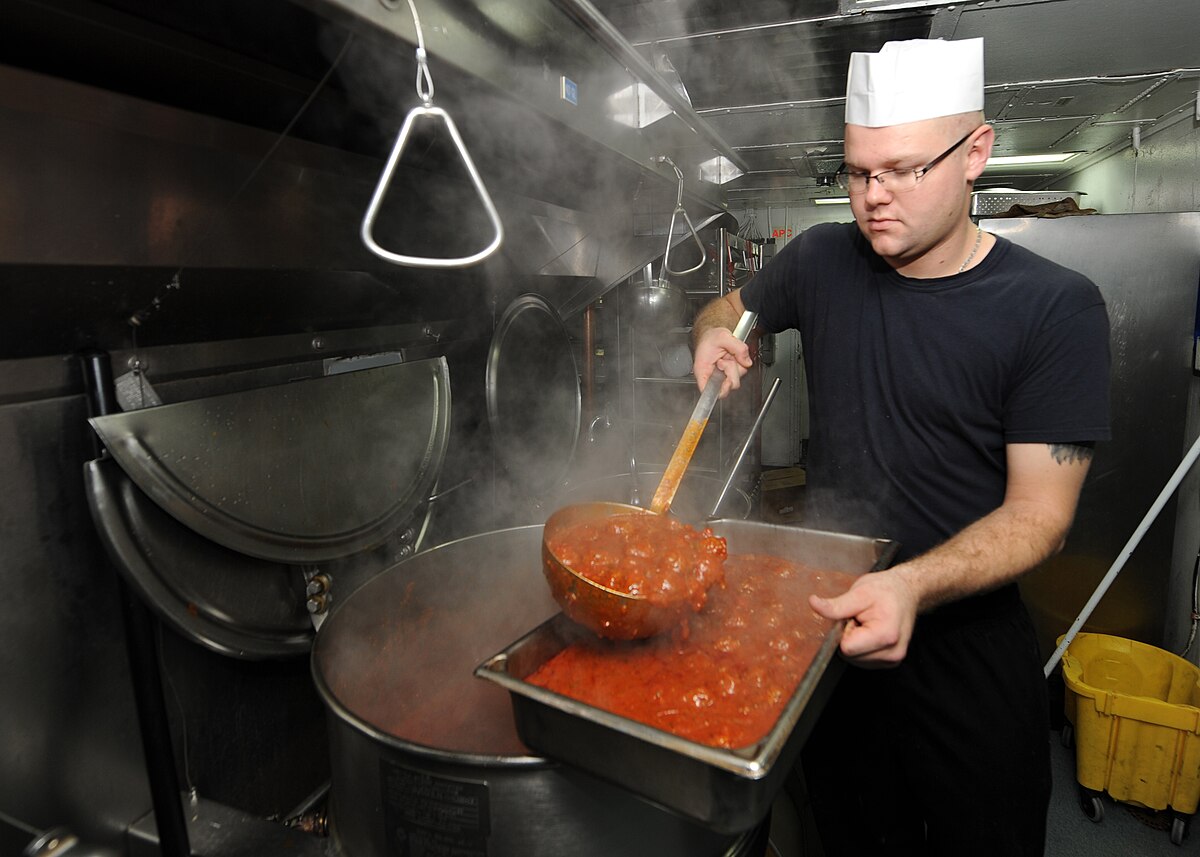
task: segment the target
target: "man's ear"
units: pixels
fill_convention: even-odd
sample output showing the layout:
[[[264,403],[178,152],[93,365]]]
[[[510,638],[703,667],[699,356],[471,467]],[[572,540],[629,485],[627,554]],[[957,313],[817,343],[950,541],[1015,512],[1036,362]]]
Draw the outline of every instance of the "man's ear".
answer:
[[[990,157],[995,138],[994,128],[989,124],[984,124],[971,138],[968,142],[967,167],[967,177],[969,181],[973,181],[981,175],[987,162]]]

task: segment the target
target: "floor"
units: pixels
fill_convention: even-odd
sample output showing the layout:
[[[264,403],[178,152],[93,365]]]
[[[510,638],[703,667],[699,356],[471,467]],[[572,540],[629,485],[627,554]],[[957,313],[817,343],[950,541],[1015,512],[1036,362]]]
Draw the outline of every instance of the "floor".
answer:
[[[1081,807],[1075,772],[1074,750],[1063,746],[1058,732],[1052,732],[1050,738],[1053,767],[1054,787],[1048,818],[1048,830],[1045,857],[1182,857],[1200,854],[1200,820],[1185,835],[1181,846],[1173,845],[1170,834],[1172,819],[1169,813],[1156,813],[1114,801],[1106,795],[1101,795],[1102,817],[1098,822],[1091,821]],[[798,783],[789,789],[795,802],[776,801],[772,817],[771,846],[767,853],[771,857],[822,857],[821,845],[812,838],[811,824],[803,821],[804,812],[796,813],[793,808],[798,803],[803,805],[803,785]]]
[[[1189,830],[1180,846],[1173,844],[1170,837],[1171,819],[1169,813],[1156,813],[1113,801],[1106,795],[1102,796],[1103,818],[1098,822],[1091,822],[1081,808],[1075,772],[1074,751],[1063,746],[1056,731],[1051,737],[1054,780],[1054,790],[1049,815],[1046,857],[1167,857],[1200,854],[1200,822]]]

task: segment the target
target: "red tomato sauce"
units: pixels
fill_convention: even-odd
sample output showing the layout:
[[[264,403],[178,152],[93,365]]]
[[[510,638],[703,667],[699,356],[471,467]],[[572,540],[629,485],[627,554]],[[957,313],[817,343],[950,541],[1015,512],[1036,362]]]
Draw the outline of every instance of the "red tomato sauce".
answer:
[[[708,589],[723,580],[723,564],[727,554],[725,538],[714,535],[711,529],[700,531],[666,515],[633,513],[608,517],[564,527],[548,544],[559,561],[578,574],[611,589],[661,604],[689,602],[696,611],[704,606]]]
[[[691,618],[687,632],[642,641],[624,642],[590,639],[569,645],[525,679],[529,682],[630,719],[713,747],[734,748],[752,745],[769,733],[834,624],[813,612],[806,602],[810,592],[829,597],[846,591],[855,577],[841,572],[820,570],[767,555],[734,555],[724,563],[725,585],[712,588],[706,608]]]

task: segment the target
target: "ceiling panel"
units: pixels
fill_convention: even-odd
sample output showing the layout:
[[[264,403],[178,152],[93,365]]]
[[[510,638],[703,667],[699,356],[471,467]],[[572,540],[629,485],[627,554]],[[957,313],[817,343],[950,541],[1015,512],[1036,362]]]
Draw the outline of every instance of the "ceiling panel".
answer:
[[[985,37],[986,83],[1029,81],[1090,76],[1132,74],[1196,66],[1200,57],[1195,41],[1200,23],[1200,3],[1192,0],[1061,0],[964,9],[959,16],[952,39]]]
[[[1130,120],[1159,121],[1167,119],[1180,112],[1194,111],[1197,100],[1197,92],[1200,87],[1200,79],[1193,77],[1174,76],[1129,106],[1118,115],[1109,115],[1102,118],[1121,118]],[[1143,87],[1152,82],[1145,81]],[[1200,14],[1200,4],[1198,4],[1198,14]],[[1200,55],[1200,47],[1196,50]]]
[[[1065,137],[1087,120],[1079,117],[1055,118],[1044,117],[1036,120],[1010,121],[998,121],[993,123],[996,130],[996,142],[993,154],[1000,155],[1028,154],[1033,152],[1062,151],[1064,147],[1055,145],[1057,141]]]
[[[1095,153],[1105,150],[1114,145],[1127,145],[1129,141],[1131,132],[1131,125],[1127,124],[1107,125],[1088,124],[1080,128],[1077,133],[1061,141],[1055,148],[1060,151],[1077,151],[1087,153]]]
[[[1030,86],[1009,90],[1004,93],[1008,100],[1001,111],[995,114],[997,119],[1019,119],[1052,115],[1073,115],[1083,117],[1114,112],[1124,104],[1137,97],[1150,85],[1150,81],[1141,80],[1102,84],[1087,82]]]

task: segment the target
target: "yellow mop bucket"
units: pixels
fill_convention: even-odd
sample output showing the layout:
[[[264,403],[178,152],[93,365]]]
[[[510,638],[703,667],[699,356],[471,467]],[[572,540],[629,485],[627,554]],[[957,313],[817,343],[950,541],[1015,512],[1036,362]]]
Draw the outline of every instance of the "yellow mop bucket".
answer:
[[[1062,657],[1066,717],[1073,731],[1076,750],[1077,779],[1082,789],[1107,792],[1113,799],[1159,810],[1170,808],[1180,815],[1193,814],[1200,803],[1200,669],[1182,658],[1141,642],[1102,634],[1080,633],[1074,638]]]

